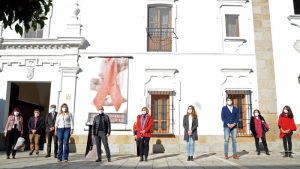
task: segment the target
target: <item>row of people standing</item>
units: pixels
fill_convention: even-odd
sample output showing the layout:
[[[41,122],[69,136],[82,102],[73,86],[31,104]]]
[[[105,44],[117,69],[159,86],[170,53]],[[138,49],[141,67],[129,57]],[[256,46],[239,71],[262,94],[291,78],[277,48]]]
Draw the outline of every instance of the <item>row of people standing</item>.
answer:
[[[60,110],[59,115],[56,111],[56,106],[51,104],[50,108],[50,112],[46,116],[45,122],[43,118],[44,117],[40,116],[40,111],[37,109],[34,110],[34,116],[30,117],[30,118],[27,124],[29,135],[30,146],[30,150],[29,155],[31,155],[35,152],[36,155],[39,155],[39,146],[41,135],[46,125],[47,149],[47,153],[45,157],[50,157],[51,151],[51,144],[53,139],[54,145],[54,154],[55,158],[58,158],[58,161],[62,161],[62,155],[64,160],[68,162],[69,146],[69,140],[70,136],[73,132],[74,125],[73,120],[72,114],[69,113],[67,104],[62,104]],[[5,126],[4,135],[6,138],[7,150],[6,155],[9,160],[11,154],[13,159],[15,158],[17,150],[13,149],[19,137],[23,136],[23,119],[20,109],[16,107],[13,110],[11,114],[8,118]]]

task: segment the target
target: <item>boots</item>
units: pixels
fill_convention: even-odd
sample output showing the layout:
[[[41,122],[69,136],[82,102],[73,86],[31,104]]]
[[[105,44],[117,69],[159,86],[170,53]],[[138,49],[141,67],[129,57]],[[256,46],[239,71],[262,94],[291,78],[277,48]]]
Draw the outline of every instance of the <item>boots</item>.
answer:
[[[285,158],[289,156],[289,153],[287,152],[286,151],[283,157]]]

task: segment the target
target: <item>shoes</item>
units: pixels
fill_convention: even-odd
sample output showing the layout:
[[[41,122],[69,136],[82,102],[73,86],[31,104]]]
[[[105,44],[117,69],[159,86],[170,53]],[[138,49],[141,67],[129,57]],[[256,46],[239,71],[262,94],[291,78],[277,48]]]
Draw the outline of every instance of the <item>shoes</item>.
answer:
[[[235,153],[233,156],[233,159],[239,159],[239,158]]]
[[[266,155],[270,155],[270,153],[268,152],[266,152]]]
[[[191,157],[189,155],[187,161],[190,161],[191,159]]]
[[[7,156],[6,159],[10,159],[10,156]]]
[[[30,151],[29,155],[32,155],[33,153],[33,151]]]
[[[144,161],[142,157],[141,157],[139,161]]]
[[[12,156],[12,159],[15,159],[15,156]]]
[[[283,156],[283,158],[285,158],[289,156],[288,153],[285,153]]]
[[[51,155],[46,155],[45,158],[49,158],[50,156]]]
[[[190,161],[194,161],[193,156],[190,156]]]
[[[229,156],[227,155],[226,154],[224,158],[226,159],[229,159]]]
[[[291,158],[293,158],[293,156],[291,152],[287,155]]]
[[[64,160],[65,163],[69,162],[67,161],[69,160]]]
[[[101,162],[103,160],[100,159],[98,159],[94,162]]]
[[[111,159],[109,157],[108,162],[111,162]],[[147,162],[147,159],[146,160]]]
[[[257,155],[260,155],[260,152],[257,152]]]
[[[39,152],[37,150],[36,155],[39,156]]]
[[[58,159],[57,162],[61,162],[63,161]]]
[[[57,154],[56,155],[55,153],[54,158],[57,158]]]

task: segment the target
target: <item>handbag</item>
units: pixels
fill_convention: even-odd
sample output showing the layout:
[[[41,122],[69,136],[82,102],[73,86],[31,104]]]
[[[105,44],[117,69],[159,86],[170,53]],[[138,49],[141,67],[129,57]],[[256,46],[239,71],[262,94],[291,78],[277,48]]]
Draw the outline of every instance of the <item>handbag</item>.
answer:
[[[23,151],[24,151],[25,145],[25,139],[23,137],[19,137],[14,147],[14,150]]]
[[[263,121],[262,126],[264,132],[268,132],[270,128],[269,129],[269,125],[265,122],[264,123]]]

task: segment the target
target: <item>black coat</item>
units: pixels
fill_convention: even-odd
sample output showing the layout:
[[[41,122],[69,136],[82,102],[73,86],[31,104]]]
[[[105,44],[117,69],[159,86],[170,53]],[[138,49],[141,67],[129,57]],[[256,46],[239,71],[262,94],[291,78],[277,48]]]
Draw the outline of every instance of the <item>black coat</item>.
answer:
[[[250,120],[250,129],[252,133],[253,136],[256,137],[256,132],[254,120],[255,117],[253,115]],[[265,123],[265,120],[263,116],[259,115],[259,116],[262,122],[263,120]],[[263,132],[264,134],[264,129]]]
[[[38,117],[35,130],[36,130],[36,134],[42,134],[42,133],[44,126],[44,121],[42,117],[40,116],[38,116]],[[33,116],[29,119],[28,124],[28,129],[30,134],[32,134],[32,130],[34,129],[34,116]]]
[[[105,134],[110,134],[111,132],[111,125],[110,121],[109,116],[103,113],[103,114],[100,115],[99,113],[98,115],[94,117],[93,125],[92,126],[93,132],[92,132],[94,136],[98,136],[100,121],[100,116],[102,116],[102,123]]]
[[[189,122],[189,116],[187,115],[185,115],[183,119],[184,135],[184,140],[187,141],[188,141],[189,137],[188,139]],[[198,123],[198,118],[196,117],[197,118],[193,118],[192,123],[192,136],[193,140],[198,140],[198,135],[197,131]]]
[[[53,118],[52,113],[48,113],[46,117],[45,123],[46,127],[46,132],[49,132],[51,127],[55,127],[55,123],[57,115],[57,113],[56,111]]]

